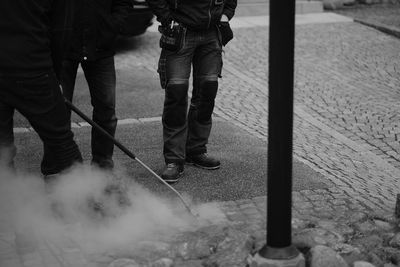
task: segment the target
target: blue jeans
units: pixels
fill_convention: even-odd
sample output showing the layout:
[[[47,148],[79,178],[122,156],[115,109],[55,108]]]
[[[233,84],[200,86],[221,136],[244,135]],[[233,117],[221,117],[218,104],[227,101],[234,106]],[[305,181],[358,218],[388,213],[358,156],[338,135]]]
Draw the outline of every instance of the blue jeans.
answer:
[[[14,144],[13,123],[14,110],[17,110],[28,120],[43,142],[44,146],[44,154],[41,165],[41,171],[45,175],[58,173],[69,167],[76,162],[83,161],[77,145],[74,141],[70,123],[66,107],[55,74],[51,71],[39,74],[34,77],[12,77],[0,75],[0,140],[1,164],[13,168],[13,162],[16,152],[16,148]]]
[[[117,119],[115,109],[115,105],[116,75],[115,71],[114,56],[91,61],[84,61],[64,60],[61,73],[61,82],[63,89],[64,96],[72,102],[78,66],[81,64],[89,88],[93,110],[92,119],[99,125],[114,137],[117,125]],[[104,168],[112,168],[114,164],[112,158],[114,147],[113,141],[109,139],[96,129],[92,128],[91,137],[92,162]]]
[[[178,51],[174,52],[162,49],[158,66],[158,70],[160,77],[161,85],[165,90],[165,98],[162,118],[163,128],[163,152],[166,163],[174,162],[180,164],[184,163],[186,155],[190,156],[205,153],[207,152],[207,145],[212,125],[212,115],[216,96],[218,88],[218,78],[221,74],[222,64],[222,47],[218,30],[215,28],[203,31],[193,31],[189,29],[185,29],[181,47]],[[193,67],[193,88],[190,106],[188,112],[188,95],[189,79],[192,65]]]

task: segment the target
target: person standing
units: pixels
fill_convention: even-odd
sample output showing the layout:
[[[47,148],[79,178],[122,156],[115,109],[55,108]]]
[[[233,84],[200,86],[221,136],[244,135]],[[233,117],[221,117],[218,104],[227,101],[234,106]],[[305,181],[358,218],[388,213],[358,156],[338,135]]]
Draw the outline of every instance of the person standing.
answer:
[[[163,153],[166,165],[161,175],[164,180],[170,183],[176,182],[183,173],[185,163],[209,170],[219,169],[221,162],[207,154],[207,145],[212,125],[212,115],[218,87],[218,79],[221,75],[222,63],[222,48],[234,37],[228,22],[234,15],[238,0],[146,0],[161,24],[159,29],[162,34],[160,41],[161,52],[158,64],[158,71],[162,87],[165,91],[165,98],[162,117],[163,131]],[[189,78],[193,65],[193,88],[190,106],[187,114]]]
[[[82,161],[81,154],[74,138],[63,97],[58,80],[61,63],[65,50],[73,17],[72,12],[74,1],[70,0],[13,0],[11,1],[0,1],[0,131],[0,139],[1,163],[2,167],[14,168],[14,158],[16,154],[16,147],[14,143],[13,124],[14,111],[18,110],[29,122],[33,128],[38,134],[44,145],[44,153],[41,165],[41,170],[45,179],[61,172],[76,163]]]
[[[64,95],[68,100],[72,102],[78,66],[80,64],[84,72],[85,77],[88,84],[93,108],[93,120],[114,137],[117,125],[117,119],[115,109],[115,103],[116,77],[114,59],[114,45],[117,37],[120,32],[131,5],[130,0],[81,0],[77,2],[75,10],[75,22],[73,27],[72,40],[65,60],[63,61],[61,73],[61,81]],[[114,143],[97,130],[92,128],[91,138],[92,160],[92,164],[104,169],[110,169],[114,168],[113,155]]]

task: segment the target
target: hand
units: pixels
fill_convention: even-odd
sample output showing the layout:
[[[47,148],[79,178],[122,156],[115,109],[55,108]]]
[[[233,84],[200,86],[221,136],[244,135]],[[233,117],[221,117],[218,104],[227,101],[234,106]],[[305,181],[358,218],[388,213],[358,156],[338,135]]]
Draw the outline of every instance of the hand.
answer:
[[[223,22],[229,22],[229,18],[224,14],[222,14],[220,21]]]

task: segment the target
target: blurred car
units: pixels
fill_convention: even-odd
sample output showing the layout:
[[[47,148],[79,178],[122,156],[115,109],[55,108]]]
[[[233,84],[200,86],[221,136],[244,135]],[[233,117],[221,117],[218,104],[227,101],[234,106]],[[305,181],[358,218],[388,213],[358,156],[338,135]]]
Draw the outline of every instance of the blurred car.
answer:
[[[132,4],[129,15],[122,29],[122,37],[128,37],[135,36],[143,34],[147,29],[147,28],[151,26],[153,22],[153,14],[151,10],[145,0],[131,0]]]

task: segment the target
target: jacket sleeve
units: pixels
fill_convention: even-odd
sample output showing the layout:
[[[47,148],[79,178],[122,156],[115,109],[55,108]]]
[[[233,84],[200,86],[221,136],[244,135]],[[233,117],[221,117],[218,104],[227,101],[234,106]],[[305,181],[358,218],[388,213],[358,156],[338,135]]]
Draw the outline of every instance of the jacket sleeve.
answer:
[[[53,63],[53,67],[57,78],[59,78],[62,62],[65,56],[69,43],[72,31],[73,15],[73,10],[76,0],[51,0],[51,6],[49,11],[50,27],[50,41],[51,55]]]
[[[112,3],[112,8],[111,13],[113,21],[113,23],[116,27],[117,33],[120,33],[123,26],[124,22],[128,16],[130,8],[131,8],[131,1],[129,0],[113,0]]]
[[[169,5],[167,1],[168,0],[147,0],[148,5],[149,5],[153,12],[156,16],[158,21],[162,24],[164,24],[169,21],[172,17],[172,13],[171,13]]]
[[[230,20],[234,16],[236,7],[237,7],[237,0],[227,0],[224,6],[223,14],[225,14],[229,19]]]

